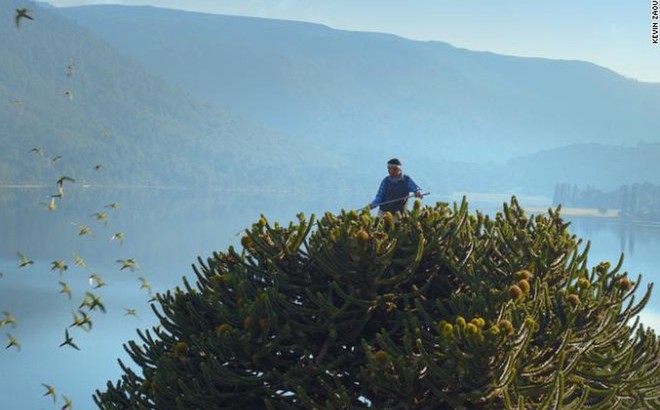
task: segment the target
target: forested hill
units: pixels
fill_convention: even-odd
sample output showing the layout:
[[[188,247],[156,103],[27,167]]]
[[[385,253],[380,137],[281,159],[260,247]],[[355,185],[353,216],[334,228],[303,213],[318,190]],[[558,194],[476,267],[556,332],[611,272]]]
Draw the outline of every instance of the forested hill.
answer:
[[[289,139],[282,135],[204,100],[148,71],[137,61],[124,55],[94,33],[54,11],[26,1],[6,0],[0,3],[0,145],[0,185],[51,183],[62,175],[68,175],[81,182],[92,184],[182,186],[204,186],[235,189],[292,188],[304,186],[311,167],[320,172],[330,169],[338,163],[335,159]],[[22,19],[20,27],[14,27],[16,9],[28,6],[33,20]],[[304,151],[310,155],[298,155]]]
[[[148,7],[132,7],[111,5],[60,9],[62,13],[95,32],[154,71],[195,93],[219,104],[228,106],[262,123],[310,143],[342,148],[358,160],[380,160],[393,153],[416,161],[425,155],[437,160],[502,163],[517,156],[577,143],[626,144],[660,141],[660,117],[656,112],[660,102],[660,85],[633,81],[605,68],[586,62],[513,57],[456,48],[446,43],[414,41],[388,34],[345,31],[310,23],[189,12]]]
[[[605,189],[613,183],[660,183],[660,165],[650,161],[644,172],[632,172],[621,164],[639,165],[636,145],[640,140],[654,145],[660,138],[660,117],[653,110],[660,105],[660,85],[637,82],[590,63],[509,57],[460,49],[444,43],[412,41],[388,34],[350,32],[308,23],[194,13],[145,7],[107,6],[51,8],[24,1],[10,0],[0,3],[0,86],[0,144],[0,184],[48,183],[50,178],[69,175],[92,184],[194,186],[243,189],[360,190],[371,193],[384,173],[383,162],[395,155],[403,160],[405,168],[425,189],[438,193],[477,190],[551,195],[556,183],[590,184]],[[18,30],[13,23],[14,10],[28,4],[35,21],[24,20]],[[612,152],[617,158],[617,166],[611,166]]]

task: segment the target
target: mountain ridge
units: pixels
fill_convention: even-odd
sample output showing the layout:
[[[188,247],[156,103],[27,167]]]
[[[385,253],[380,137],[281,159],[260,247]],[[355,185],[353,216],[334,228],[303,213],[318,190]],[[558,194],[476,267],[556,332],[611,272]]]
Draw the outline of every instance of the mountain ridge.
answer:
[[[513,157],[574,143],[635,144],[639,139],[658,140],[651,132],[660,126],[652,108],[660,103],[660,84],[638,82],[590,62],[507,56],[458,48],[444,42],[410,40],[393,34],[337,30],[320,24],[237,16],[219,15],[151,7],[105,5],[61,9],[64,14],[91,28],[126,53],[140,59],[143,64],[196,94],[304,141],[313,135],[313,142],[332,140],[361,152],[376,144],[386,145],[390,151],[414,158],[415,154],[407,145],[423,145],[443,160],[505,162]],[[383,157],[383,153],[375,153],[368,161]],[[185,67],[176,66],[175,61],[185,61]],[[626,141],[628,135],[640,136],[632,141]]]

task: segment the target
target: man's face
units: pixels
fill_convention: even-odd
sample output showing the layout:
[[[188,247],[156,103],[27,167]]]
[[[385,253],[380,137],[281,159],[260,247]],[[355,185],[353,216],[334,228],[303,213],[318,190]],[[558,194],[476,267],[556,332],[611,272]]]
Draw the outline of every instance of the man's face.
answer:
[[[390,177],[395,178],[399,177],[401,174],[401,169],[399,166],[393,165],[388,165],[388,173]]]

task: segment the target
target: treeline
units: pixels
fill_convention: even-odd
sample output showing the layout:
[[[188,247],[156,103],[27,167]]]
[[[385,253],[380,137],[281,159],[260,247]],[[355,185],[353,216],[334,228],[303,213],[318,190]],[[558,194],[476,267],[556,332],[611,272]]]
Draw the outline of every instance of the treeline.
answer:
[[[617,209],[621,217],[633,219],[654,220],[660,221],[660,187],[650,183],[644,183],[626,184],[613,191],[605,192],[590,186],[584,189],[579,189],[576,184],[564,183],[557,183],[553,195],[553,205],[560,205],[570,207],[583,207],[596,208],[602,211],[609,209]]]

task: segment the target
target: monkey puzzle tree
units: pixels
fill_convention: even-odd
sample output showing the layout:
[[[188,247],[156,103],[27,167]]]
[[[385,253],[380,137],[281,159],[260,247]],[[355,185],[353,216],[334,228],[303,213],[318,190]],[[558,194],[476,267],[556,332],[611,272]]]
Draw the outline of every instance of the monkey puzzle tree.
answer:
[[[656,333],[638,323],[637,315],[650,297],[650,284],[638,303],[634,303],[641,277],[634,281],[620,271],[622,258],[614,269],[606,261],[589,268],[587,262],[588,246],[569,232],[558,210],[529,218],[514,199],[493,217],[468,211],[467,203],[422,208],[418,202],[410,213],[372,217],[369,213],[343,212],[338,216],[327,213],[317,221],[300,216],[298,221],[287,226],[271,225],[263,217],[245,232],[241,252],[230,247],[193,267],[198,281],[194,287],[184,278],[184,287],[158,295],[160,326],[139,333],[140,342],[131,341],[124,347],[141,370],[139,374],[121,362],[123,378],[93,396],[98,406],[105,409],[211,409],[376,408],[429,409],[458,408],[485,409],[559,408],[563,409],[660,408],[659,347]]]

